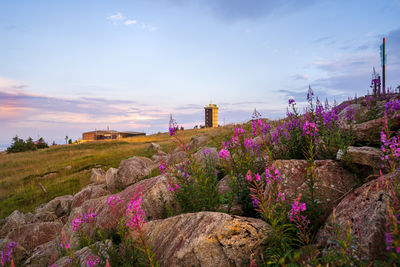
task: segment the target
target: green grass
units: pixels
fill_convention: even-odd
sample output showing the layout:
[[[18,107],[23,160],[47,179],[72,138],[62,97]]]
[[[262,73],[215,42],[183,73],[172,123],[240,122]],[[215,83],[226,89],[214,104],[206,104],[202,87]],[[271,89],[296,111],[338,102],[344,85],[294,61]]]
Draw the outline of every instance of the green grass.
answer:
[[[121,160],[134,156],[141,156],[150,157],[154,154],[147,149],[151,141],[159,144],[166,153],[175,147],[168,133],[146,136],[142,136],[124,139],[119,141],[101,141],[51,147],[47,149],[12,154],[0,153],[0,218],[4,218],[17,209],[25,213],[33,210],[41,204],[45,203],[58,196],[78,193],[84,187],[89,184],[91,168],[100,165],[105,171],[111,167],[117,168]],[[177,135],[187,141],[193,136],[199,134],[207,134],[210,138],[210,145],[219,147],[222,140],[222,133],[231,132],[226,127],[216,129],[204,129],[179,131]],[[159,175],[159,170],[155,169],[149,177]],[[46,188],[47,194],[40,189],[39,182]],[[55,174],[46,178],[44,175]]]

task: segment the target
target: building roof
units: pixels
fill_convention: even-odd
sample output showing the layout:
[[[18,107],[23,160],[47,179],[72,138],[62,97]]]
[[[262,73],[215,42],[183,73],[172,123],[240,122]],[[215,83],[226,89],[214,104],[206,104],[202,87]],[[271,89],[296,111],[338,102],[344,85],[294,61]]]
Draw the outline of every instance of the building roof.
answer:
[[[122,133],[129,134],[146,134],[142,132],[128,131],[123,131],[119,132],[114,130],[96,130],[94,131],[85,132],[82,134],[89,134],[94,133],[99,135],[106,134],[117,134],[119,133],[124,134]]]
[[[107,134],[118,133],[117,131],[113,130],[96,130],[94,131],[84,132],[83,134],[95,133],[98,134]]]

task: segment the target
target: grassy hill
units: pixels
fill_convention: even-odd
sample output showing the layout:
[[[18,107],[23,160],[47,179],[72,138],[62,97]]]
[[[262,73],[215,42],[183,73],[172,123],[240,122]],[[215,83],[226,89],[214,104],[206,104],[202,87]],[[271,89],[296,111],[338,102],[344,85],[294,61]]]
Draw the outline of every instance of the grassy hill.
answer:
[[[100,141],[78,144],[54,146],[50,148],[36,151],[18,153],[12,154],[0,153],[0,218],[4,218],[16,209],[25,213],[31,211],[40,204],[45,203],[57,196],[72,194],[79,192],[83,187],[89,184],[90,172],[93,167],[100,167],[106,171],[109,167],[118,167],[121,160],[134,156],[140,156],[151,157],[155,152],[148,151],[148,147],[151,142],[160,144],[163,151],[167,152],[175,146],[167,133],[153,135],[128,138],[116,141]],[[221,132],[230,132],[226,127],[216,129],[201,129],[180,131],[179,135],[187,140],[198,134],[207,134],[210,138],[210,145],[219,146],[222,136]],[[41,189],[40,184],[46,189],[47,194]]]

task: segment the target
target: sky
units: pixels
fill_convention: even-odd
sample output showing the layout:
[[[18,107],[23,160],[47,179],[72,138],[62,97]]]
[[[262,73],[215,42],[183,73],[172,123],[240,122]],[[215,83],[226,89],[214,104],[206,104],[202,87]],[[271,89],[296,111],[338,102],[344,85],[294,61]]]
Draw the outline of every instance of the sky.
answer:
[[[99,129],[142,131],[148,134],[167,131],[170,113],[179,125],[189,128],[204,123],[204,106],[212,102],[219,106],[219,124],[239,123],[249,120],[255,107],[266,118],[279,118],[285,115],[288,98],[293,97],[301,105],[304,101],[309,84],[319,98],[340,101],[352,96],[366,94],[370,85],[373,66],[381,74],[379,50],[382,38],[386,37],[386,85],[394,88],[400,85],[400,0],[286,0],[85,0],[54,1],[50,0],[0,0],[0,144],[9,144],[15,135],[25,139],[30,136],[34,139],[42,137],[49,142],[62,143],[66,135],[76,141],[83,132]]]

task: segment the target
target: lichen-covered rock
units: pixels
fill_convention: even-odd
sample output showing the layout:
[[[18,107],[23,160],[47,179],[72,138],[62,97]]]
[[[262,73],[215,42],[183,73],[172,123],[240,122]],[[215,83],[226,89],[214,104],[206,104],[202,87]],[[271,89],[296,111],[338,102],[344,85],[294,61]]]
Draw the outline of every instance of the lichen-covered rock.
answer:
[[[184,214],[162,220],[151,221],[145,225],[148,232],[149,241],[153,244],[155,254],[160,261],[162,266],[243,266],[249,263],[250,254],[260,252],[262,241],[268,235],[270,228],[265,222],[259,219],[241,217],[229,215],[224,213],[209,212],[194,213]]]
[[[24,266],[35,267],[46,266],[50,266],[50,263],[52,259],[54,260],[61,256],[60,243],[60,239],[56,238],[48,242],[38,246],[32,250],[28,259],[25,260],[24,265]]]
[[[351,234],[354,244],[361,244],[363,257],[369,260],[383,259],[385,254],[385,226],[387,210],[388,191],[385,179],[379,178],[365,184],[348,195],[339,203],[335,210],[336,218],[336,224],[341,229],[339,238],[333,232],[334,221],[333,214],[330,215],[325,224],[318,233],[315,241],[326,250],[330,248],[335,249],[335,245],[332,240],[344,239],[346,232],[346,227],[348,222],[352,224]],[[360,241],[359,232],[362,236]],[[358,245],[356,249],[358,250]]]
[[[18,227],[8,234],[6,238],[16,242],[27,250],[31,250],[40,245],[48,242],[55,238],[61,231],[63,225],[58,222],[39,222],[37,223],[25,224]]]
[[[128,186],[137,182],[141,179],[150,174],[151,174],[152,170],[158,166],[153,163],[151,159],[143,157],[134,157],[121,161],[116,177],[116,186],[120,189],[126,188]]]
[[[352,174],[343,168],[336,162],[332,160],[317,160],[315,163],[315,176],[314,180],[315,184],[316,199],[320,202],[322,208],[326,209],[324,215],[328,215],[334,206],[340,201],[342,197],[352,189],[354,184],[354,178]],[[277,160],[273,162],[273,166],[277,168],[282,179],[281,185],[282,185],[281,191],[285,193],[286,199],[290,204],[300,193],[305,197],[309,192],[309,188],[306,183],[307,179],[307,170],[308,164],[306,160]]]
[[[380,165],[381,163],[381,158],[382,154],[381,150],[373,147],[363,146],[364,147],[359,147],[349,146],[347,150],[346,157],[345,159],[343,153],[340,155],[338,152],[338,157],[336,157],[340,160],[349,160],[353,163],[363,165],[370,167],[373,173],[378,174],[381,167]]]
[[[188,142],[188,147],[191,149],[196,149],[200,147],[205,145],[206,144],[208,140],[207,136],[203,135],[197,135],[193,137],[192,137],[189,143]]]
[[[218,153],[216,148],[212,147],[203,147],[193,155],[194,160],[198,163],[205,167],[206,163],[206,159],[212,159],[217,161],[218,159]]]
[[[155,143],[152,142],[152,144],[151,142],[148,148],[149,151],[153,151],[153,152],[155,151],[156,152],[160,150],[161,148],[161,146],[159,144]]]
[[[97,212],[96,222],[96,226],[105,229],[115,228],[118,224],[121,218],[125,217],[125,211],[131,199],[142,195],[142,209],[146,212],[146,221],[163,218],[164,211],[164,203],[160,200],[161,194],[166,206],[167,205],[172,208],[176,208],[174,196],[168,189],[168,181],[166,177],[162,175],[152,178],[143,180],[135,184],[128,187],[119,193],[114,195],[116,197],[120,197],[121,202],[112,206],[108,205],[108,198],[111,196],[104,196],[99,198],[86,200],[80,207],[73,209],[70,215],[67,223],[64,228],[67,236],[71,242],[71,247],[72,245],[75,249],[77,245],[77,234],[72,229],[71,223],[77,216],[83,213],[88,214],[86,213]],[[92,225],[89,225],[83,230],[89,233],[91,233],[93,229]]]
[[[71,207],[71,208],[75,208],[80,206],[84,202],[87,200],[91,199],[95,199],[104,196],[110,195],[111,193],[107,190],[103,189],[103,185],[89,185],[73,196]]]
[[[100,168],[92,168],[91,172],[90,181],[91,183],[102,184],[100,183],[105,183],[105,176],[106,174],[104,170]]]
[[[18,210],[16,210],[8,216],[5,220],[5,221],[4,225],[0,228],[0,238],[1,238],[5,237],[8,233],[17,228],[20,226],[24,225],[26,222],[26,220],[24,214]]]
[[[72,195],[66,195],[64,196],[60,196],[55,198],[49,202],[41,205],[35,209],[35,213],[38,214],[53,213],[56,217],[60,217],[66,215],[67,215],[68,212],[70,208],[73,197]]]
[[[107,188],[110,192],[114,192],[115,189],[116,191],[117,183],[117,178],[116,178],[118,170],[117,168],[109,168],[106,173],[105,177]]]

